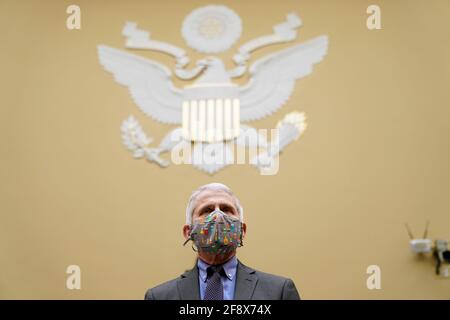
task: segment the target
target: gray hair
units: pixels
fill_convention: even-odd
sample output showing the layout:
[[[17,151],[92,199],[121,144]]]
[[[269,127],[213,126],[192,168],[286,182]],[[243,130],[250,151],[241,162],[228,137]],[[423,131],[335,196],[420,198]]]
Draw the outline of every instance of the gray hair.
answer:
[[[195,209],[196,205],[196,201],[199,195],[204,191],[209,190],[218,191],[222,191],[226,193],[234,198],[234,202],[240,216],[240,220],[243,221],[243,215],[244,211],[242,206],[241,206],[238,198],[229,187],[223,184],[219,183],[210,183],[199,187],[199,188],[192,192],[186,210],[186,224],[190,225],[192,222],[192,215]]]

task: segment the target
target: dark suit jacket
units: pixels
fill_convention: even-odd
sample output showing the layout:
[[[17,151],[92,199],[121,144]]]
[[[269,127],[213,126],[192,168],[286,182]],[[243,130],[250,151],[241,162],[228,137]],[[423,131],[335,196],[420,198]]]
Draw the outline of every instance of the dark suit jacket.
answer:
[[[294,283],[291,279],[286,278],[258,271],[246,266],[238,261],[234,300],[299,300],[300,298]],[[193,269],[182,274],[179,278],[166,282],[147,291],[145,295],[145,300],[200,300],[199,278],[197,264]]]

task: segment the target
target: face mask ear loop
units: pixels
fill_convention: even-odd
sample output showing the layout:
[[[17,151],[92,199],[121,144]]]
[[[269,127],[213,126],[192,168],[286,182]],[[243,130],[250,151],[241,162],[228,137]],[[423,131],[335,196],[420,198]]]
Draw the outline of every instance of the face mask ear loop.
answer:
[[[242,223],[241,221],[241,226],[240,230],[241,228],[240,237],[240,244],[239,242],[238,247],[240,247],[244,246],[243,241],[242,225]]]
[[[191,237],[187,239],[183,244],[184,247],[191,239],[193,241],[192,245],[192,249],[194,252],[198,252],[198,248],[195,247],[195,244],[192,238]]]

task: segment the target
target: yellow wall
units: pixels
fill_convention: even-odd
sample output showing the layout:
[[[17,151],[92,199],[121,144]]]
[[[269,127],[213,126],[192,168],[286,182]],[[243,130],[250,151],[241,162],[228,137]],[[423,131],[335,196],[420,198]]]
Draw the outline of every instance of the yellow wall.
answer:
[[[126,89],[118,85],[98,63],[96,47],[99,42],[123,49],[124,41],[121,30],[126,20],[136,21],[140,27],[151,31],[154,38],[186,47],[180,33],[181,21],[192,9],[210,3],[206,1],[75,1],[81,6],[82,30],[66,30],[66,8],[72,1],[10,1],[0,2],[1,74],[0,138],[2,149],[0,172],[0,298],[120,298],[141,299],[146,289],[178,275],[193,264],[194,254],[189,247],[182,247],[182,227],[186,202],[191,191],[201,184],[217,181],[227,184],[238,194],[245,208],[248,232],[244,247],[237,253],[243,262],[257,269],[293,278],[304,299],[450,298],[450,281],[435,278],[432,259],[418,259],[410,251],[403,223],[407,220],[417,235],[421,233],[427,219],[431,219],[430,238],[450,238],[449,102],[450,96],[450,3],[446,1],[279,1],[220,1],[236,11],[243,18],[244,32],[238,45],[258,36],[270,33],[272,25],[283,21],[286,13],[295,10],[304,21],[298,42],[323,34],[329,35],[329,53],[310,76],[298,82],[294,94],[288,104],[273,116],[252,124],[259,128],[270,128],[290,110],[306,111],[309,126],[304,136],[286,149],[280,160],[280,172],[274,176],[262,176],[251,166],[232,166],[211,177],[187,165],[162,169],[143,160],[134,160],[121,143],[119,125],[131,113],[157,141],[172,127],[155,122],[141,113],[133,103]],[[82,291],[70,291],[65,288],[66,266],[78,264],[82,270]],[[373,3],[380,4],[382,12],[382,30],[370,31],[366,28],[366,7]],[[372,264],[380,265],[382,273],[382,290],[366,289],[366,267]],[[160,54],[143,52],[145,56],[173,66],[173,60]],[[281,45],[261,50],[252,57],[256,58],[286,46]],[[237,46],[221,57],[230,58]],[[193,58],[201,57],[189,48],[188,52]]]

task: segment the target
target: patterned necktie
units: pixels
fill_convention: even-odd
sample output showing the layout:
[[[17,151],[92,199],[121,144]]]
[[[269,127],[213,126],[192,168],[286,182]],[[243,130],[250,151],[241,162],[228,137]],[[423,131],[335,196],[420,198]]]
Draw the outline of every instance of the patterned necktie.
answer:
[[[207,284],[204,295],[204,300],[223,300],[223,287],[221,279],[221,275],[224,274],[224,270],[222,266],[210,266],[207,270]]]

